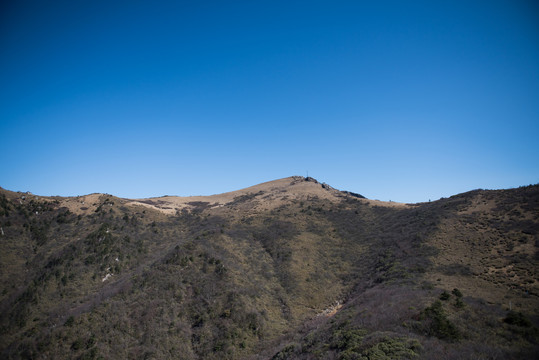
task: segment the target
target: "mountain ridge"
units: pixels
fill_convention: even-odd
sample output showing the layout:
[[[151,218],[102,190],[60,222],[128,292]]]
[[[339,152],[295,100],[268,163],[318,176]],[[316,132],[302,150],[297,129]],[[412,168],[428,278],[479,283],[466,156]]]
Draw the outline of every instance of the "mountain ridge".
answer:
[[[188,203],[207,202],[219,206],[232,202],[235,197],[264,192],[280,192],[289,191],[292,186],[296,185],[296,196],[323,196],[329,193],[340,196],[349,196],[368,201],[381,206],[399,206],[404,204],[399,202],[368,199],[358,193],[342,190],[338,190],[325,183],[321,183],[312,177],[295,176],[291,176],[261,183],[241,189],[218,194],[186,196],[167,195],[144,198],[125,198],[106,193],[93,193],[85,195],[69,196],[43,196],[29,192],[13,191],[4,189],[0,187],[0,190],[11,194],[10,197],[24,196],[53,201],[55,200],[60,201],[62,206],[66,206],[70,211],[81,213],[80,209],[88,206],[81,206],[76,204],[77,202],[83,205],[89,202],[96,202],[100,197],[105,196],[111,197],[119,201],[125,201],[127,205],[138,205],[150,207],[167,214],[174,214],[175,212],[184,208],[193,208]],[[303,184],[307,184],[307,186],[300,186]]]
[[[287,177],[229,193],[193,198],[122,199],[103,193],[68,198],[48,197],[0,190],[0,331],[0,352],[4,358],[167,358],[206,359],[301,359],[393,358],[433,358],[444,348],[446,358],[481,357],[522,358],[537,353],[539,281],[538,277],[539,189],[537,185],[507,190],[476,190],[427,203],[403,204],[365,199],[304,177]]]

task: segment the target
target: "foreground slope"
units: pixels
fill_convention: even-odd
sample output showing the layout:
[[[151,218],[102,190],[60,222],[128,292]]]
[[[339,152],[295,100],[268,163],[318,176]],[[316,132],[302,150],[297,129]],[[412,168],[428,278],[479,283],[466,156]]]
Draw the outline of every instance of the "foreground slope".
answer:
[[[291,177],[220,195],[188,198],[169,197],[133,200],[98,194],[70,198],[46,197],[2,191],[0,203],[1,351],[3,358],[180,358],[184,359],[263,358],[481,358],[516,358],[533,355],[537,348],[539,186],[499,191],[476,191],[429,203],[409,205],[371,201],[352,193],[338,191],[311,178]]]

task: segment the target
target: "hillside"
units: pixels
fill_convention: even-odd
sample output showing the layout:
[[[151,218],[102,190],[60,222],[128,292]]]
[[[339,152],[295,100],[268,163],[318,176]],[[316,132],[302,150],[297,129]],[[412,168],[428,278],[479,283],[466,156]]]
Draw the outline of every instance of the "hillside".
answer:
[[[416,204],[385,203],[335,189],[311,178],[290,177],[219,195],[183,198],[170,196],[147,199],[124,199],[101,193],[69,198],[39,196],[0,189],[0,353],[2,358],[151,359],[462,359],[477,358],[516,359],[537,357],[539,334],[539,185],[507,190],[477,190],[432,202]]]

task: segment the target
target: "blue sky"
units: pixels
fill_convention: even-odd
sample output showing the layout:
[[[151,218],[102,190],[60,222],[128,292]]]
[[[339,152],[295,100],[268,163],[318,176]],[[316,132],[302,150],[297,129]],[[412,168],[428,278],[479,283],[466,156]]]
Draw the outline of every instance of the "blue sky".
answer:
[[[234,1],[181,2],[131,1],[53,2],[25,1],[0,4],[0,164],[0,186],[10,190],[66,196],[103,192],[125,197],[146,197],[173,194],[181,196],[220,193],[291,175],[309,175],[340,189],[354,191],[371,198],[407,202],[432,200],[477,188],[510,188],[539,182],[539,7],[535,1]]]

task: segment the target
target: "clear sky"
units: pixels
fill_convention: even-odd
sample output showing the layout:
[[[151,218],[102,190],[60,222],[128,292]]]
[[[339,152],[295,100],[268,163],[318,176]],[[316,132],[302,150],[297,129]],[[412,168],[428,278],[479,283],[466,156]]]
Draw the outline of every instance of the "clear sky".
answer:
[[[283,177],[308,174],[339,189],[353,191],[375,199],[408,202],[428,201],[478,188],[494,189],[539,183],[539,6],[537,1],[312,1],[134,1],[3,1],[0,6],[0,186],[10,190],[65,196],[102,192],[124,197],[208,195],[234,190]]]

